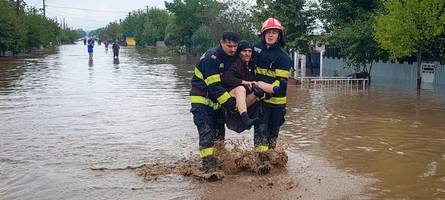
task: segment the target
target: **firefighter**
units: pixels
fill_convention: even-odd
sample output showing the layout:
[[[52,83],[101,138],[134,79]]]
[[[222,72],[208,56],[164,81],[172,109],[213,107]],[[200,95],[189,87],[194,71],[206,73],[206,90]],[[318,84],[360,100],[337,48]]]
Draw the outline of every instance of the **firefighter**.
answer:
[[[215,147],[215,142],[219,140],[224,140],[225,136],[225,124],[223,108],[229,112],[236,112],[236,101],[224,88],[221,82],[221,75],[230,68],[230,67],[237,58],[236,52],[239,39],[238,34],[231,32],[224,32],[221,38],[219,47],[210,49],[202,55],[198,64],[195,68],[192,80],[192,88],[190,93],[191,107],[191,112],[193,116],[194,123],[198,129],[199,137],[199,153],[202,160],[202,170],[207,173],[215,172],[217,168],[217,164],[214,157]]]
[[[254,143],[255,147],[260,153],[260,161],[268,165],[268,161],[267,150],[275,148],[279,130],[285,120],[284,117],[285,116],[287,82],[292,61],[288,54],[283,50],[284,44],[284,27],[276,18],[268,18],[263,24],[261,30],[261,42],[255,45],[254,46],[254,55],[256,67],[256,78],[258,82],[262,81],[271,85],[269,88],[263,87],[265,92],[272,94],[270,98],[262,99],[261,102],[261,110],[258,121],[254,126]],[[269,167],[265,167],[265,173],[268,173]]]

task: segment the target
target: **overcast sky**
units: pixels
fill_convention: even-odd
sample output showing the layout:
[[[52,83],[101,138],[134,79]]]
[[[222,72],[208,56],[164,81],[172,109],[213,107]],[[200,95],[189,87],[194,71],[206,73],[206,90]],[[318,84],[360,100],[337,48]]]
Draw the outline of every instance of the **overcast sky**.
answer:
[[[65,17],[65,23],[71,28],[81,28],[85,30],[93,30],[105,26],[110,22],[125,18],[128,14],[128,12],[139,9],[145,9],[146,6],[164,9],[164,0],[46,0],[46,16],[52,18],[56,17],[60,24]],[[43,8],[43,0],[23,0],[29,5],[39,8]],[[170,2],[172,0],[166,0]]]

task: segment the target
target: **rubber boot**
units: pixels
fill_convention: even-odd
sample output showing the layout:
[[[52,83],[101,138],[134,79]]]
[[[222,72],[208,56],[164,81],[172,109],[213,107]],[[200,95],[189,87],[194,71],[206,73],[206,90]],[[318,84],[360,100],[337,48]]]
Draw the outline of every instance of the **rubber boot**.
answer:
[[[267,154],[265,153],[260,153],[259,156],[259,160],[260,164],[258,168],[258,172],[257,173],[261,175],[264,175],[269,173],[271,169],[271,166],[269,162],[269,158]]]
[[[250,129],[253,124],[254,126],[254,123],[259,119],[257,118],[251,119],[248,114],[247,112],[243,112],[242,114],[241,112],[241,116],[243,123],[247,129]]]
[[[204,158],[203,158],[202,162],[203,168],[204,173],[202,174],[201,178],[204,180],[211,182],[220,180],[224,177],[224,173],[222,172],[217,171],[217,164],[216,159],[212,156],[208,156]]]
[[[212,156],[208,156],[202,159],[202,169],[204,173],[211,173],[216,171],[217,167],[216,159]]]

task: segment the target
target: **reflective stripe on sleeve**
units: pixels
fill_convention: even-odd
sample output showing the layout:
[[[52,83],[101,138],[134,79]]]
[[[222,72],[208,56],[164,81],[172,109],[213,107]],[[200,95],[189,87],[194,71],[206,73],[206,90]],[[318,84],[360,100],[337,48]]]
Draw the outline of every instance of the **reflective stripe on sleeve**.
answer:
[[[276,87],[274,86],[280,86],[280,81],[276,80],[272,83],[272,86]]]
[[[264,68],[258,67],[256,69],[256,73],[262,75],[270,77],[274,77],[273,78],[275,77],[275,72]]]
[[[262,75],[274,78],[276,77],[280,77],[288,79],[289,75],[289,71],[280,69],[270,70],[266,68],[258,67],[256,69],[256,73]]]
[[[214,110],[216,110],[220,108],[220,104],[218,103],[216,103],[209,99],[205,97],[199,96],[190,96],[190,99],[191,103],[201,104],[206,105],[210,107]]]
[[[225,103],[230,97],[231,99],[231,95],[227,92],[224,92],[224,94],[217,98],[217,100],[221,105]]]
[[[287,70],[277,69],[275,71],[275,76],[285,78],[287,79],[289,76],[289,72]]]
[[[203,75],[202,74],[196,66],[194,70],[194,75],[200,79],[203,80]]]
[[[205,79],[205,83],[208,85],[210,85],[214,83],[221,82],[220,74],[216,74],[212,75],[208,77]]]
[[[284,97],[273,97],[269,99],[266,99],[263,101],[267,103],[279,105],[286,104],[286,99],[288,98]]]

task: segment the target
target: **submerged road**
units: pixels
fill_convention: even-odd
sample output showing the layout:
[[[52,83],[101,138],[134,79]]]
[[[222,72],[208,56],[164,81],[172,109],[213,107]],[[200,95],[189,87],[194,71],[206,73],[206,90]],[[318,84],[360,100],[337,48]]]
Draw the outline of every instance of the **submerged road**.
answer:
[[[290,85],[286,120],[279,137],[288,143],[289,162],[286,169],[273,171],[270,175],[262,176],[246,173],[227,176],[221,181],[209,183],[175,175],[163,176],[156,180],[146,181],[132,170],[104,171],[90,170],[95,167],[116,168],[157,163],[172,163],[185,157],[197,156],[198,135],[189,110],[188,93],[195,59],[155,50],[137,50],[133,48],[122,48],[119,62],[112,60],[112,50],[105,51],[104,46],[95,46],[93,63],[88,63],[87,47],[80,43],[73,45],[63,45],[54,52],[29,58],[13,59],[0,59],[0,199],[203,199],[445,199],[445,96],[442,92],[425,91],[418,97],[414,90],[395,87],[374,86],[368,91],[305,89]],[[238,134],[227,130],[227,138],[252,140],[253,130]]]

